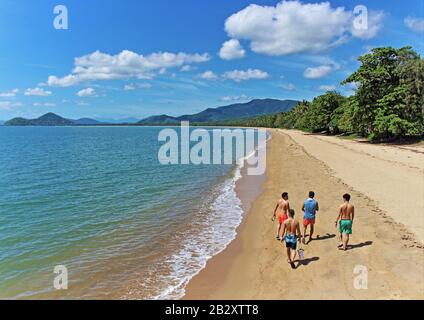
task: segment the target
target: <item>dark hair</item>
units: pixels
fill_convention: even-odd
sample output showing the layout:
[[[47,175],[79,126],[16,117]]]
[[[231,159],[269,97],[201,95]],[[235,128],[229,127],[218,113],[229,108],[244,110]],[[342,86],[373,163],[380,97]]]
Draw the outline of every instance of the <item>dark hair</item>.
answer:
[[[289,215],[290,217],[294,217],[295,213],[295,210],[294,209],[290,209],[289,211]]]
[[[312,198],[316,197],[315,196],[315,193],[312,191],[309,192],[309,197]]]
[[[288,196],[288,193],[287,192],[283,192],[282,194],[282,198],[284,198]]]
[[[351,197],[349,194],[344,194],[343,197],[344,200],[349,201],[350,201]]]

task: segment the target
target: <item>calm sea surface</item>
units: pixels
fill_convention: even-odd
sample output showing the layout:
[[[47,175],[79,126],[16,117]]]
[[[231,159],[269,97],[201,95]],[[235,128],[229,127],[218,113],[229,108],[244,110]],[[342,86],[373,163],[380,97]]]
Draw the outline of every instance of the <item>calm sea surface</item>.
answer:
[[[158,141],[159,128],[131,127],[0,127],[0,298],[60,298],[67,299],[86,298],[103,299],[114,298],[133,299],[178,298],[183,295],[185,285],[205,264],[208,259],[223,249],[236,235],[235,231],[241,220],[242,210],[234,189],[239,173],[236,165],[184,165],[164,166],[158,162],[158,152],[163,143]],[[68,290],[55,290],[53,284],[55,277],[54,268],[59,265],[67,266],[69,282]]]

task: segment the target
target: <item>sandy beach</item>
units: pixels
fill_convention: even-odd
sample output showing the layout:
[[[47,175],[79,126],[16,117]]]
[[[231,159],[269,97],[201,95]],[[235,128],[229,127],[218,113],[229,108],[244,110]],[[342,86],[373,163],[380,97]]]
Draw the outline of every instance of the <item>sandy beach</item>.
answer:
[[[295,131],[272,130],[272,138],[268,144],[266,178],[258,184],[258,179],[241,179],[237,190],[243,202],[248,203],[246,215],[239,229],[237,238],[222,252],[210,260],[205,268],[187,285],[185,299],[424,299],[424,252],[422,243],[424,238],[424,148],[415,146],[404,147],[373,145],[331,137],[309,135]],[[270,219],[277,200],[283,191],[289,192],[291,206],[295,209],[297,219],[302,220],[301,206],[309,190],[315,190],[320,205],[315,234],[318,238],[305,247],[305,260],[293,271],[287,263],[283,245],[275,239],[277,224]],[[334,223],[344,192],[349,192],[356,209],[356,218],[349,250],[345,252],[337,250],[337,232]],[[354,283],[358,269],[368,273],[367,289],[355,289]],[[261,192],[257,198],[251,198],[258,188]]]

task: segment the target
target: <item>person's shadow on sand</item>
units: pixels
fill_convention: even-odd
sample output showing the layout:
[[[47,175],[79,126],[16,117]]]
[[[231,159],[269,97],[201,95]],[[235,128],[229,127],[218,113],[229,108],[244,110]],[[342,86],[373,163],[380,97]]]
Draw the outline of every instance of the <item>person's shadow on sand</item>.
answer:
[[[336,234],[332,234],[328,233],[324,236],[317,235],[314,239],[313,237],[313,241],[317,241],[331,239],[336,237]]]
[[[302,266],[306,266],[310,264],[312,262],[317,261],[321,258],[317,257],[311,257],[313,258],[309,258],[301,260],[297,260],[298,263],[297,264],[296,269],[300,267],[302,264]]]
[[[347,247],[348,250],[359,248],[362,248],[363,247],[372,245],[374,243],[371,241],[367,241],[362,243],[356,244],[349,244]]]

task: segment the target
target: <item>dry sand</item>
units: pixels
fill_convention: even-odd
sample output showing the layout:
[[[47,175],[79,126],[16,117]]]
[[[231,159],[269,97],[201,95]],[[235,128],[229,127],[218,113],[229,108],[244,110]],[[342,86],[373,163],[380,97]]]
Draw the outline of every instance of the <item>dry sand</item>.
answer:
[[[237,238],[221,253],[210,260],[205,269],[188,284],[185,299],[407,299],[424,299],[424,253],[421,243],[413,238],[422,239],[423,201],[422,192],[423,174],[422,149],[374,146],[333,138],[310,136],[297,132],[284,132],[272,130],[273,137],[268,145],[266,179],[262,185],[262,192],[253,203],[239,230]],[[310,189],[316,192],[320,207],[315,234],[320,236],[305,247],[305,260],[294,270],[287,264],[283,245],[275,239],[277,225],[270,220],[276,202],[283,190],[289,192],[291,205],[296,210],[298,219],[302,218],[300,207]],[[350,249],[345,252],[337,250],[337,231],[334,225],[338,207],[341,203],[341,195],[346,192],[351,193],[357,212]],[[368,289],[355,289],[354,283],[356,276],[355,269],[366,267],[368,274]],[[248,199],[248,187],[244,186],[239,191],[241,199]],[[251,189],[259,187],[249,183]],[[239,184],[245,184],[246,180],[241,179]]]
[[[284,130],[293,140],[302,146],[309,155],[323,162],[331,169],[333,174],[346,183],[375,201],[377,206],[395,220],[404,224],[412,232],[420,242],[424,244],[424,147],[403,147],[384,145],[375,145],[367,143],[360,143],[329,136],[307,134],[297,131]]]

